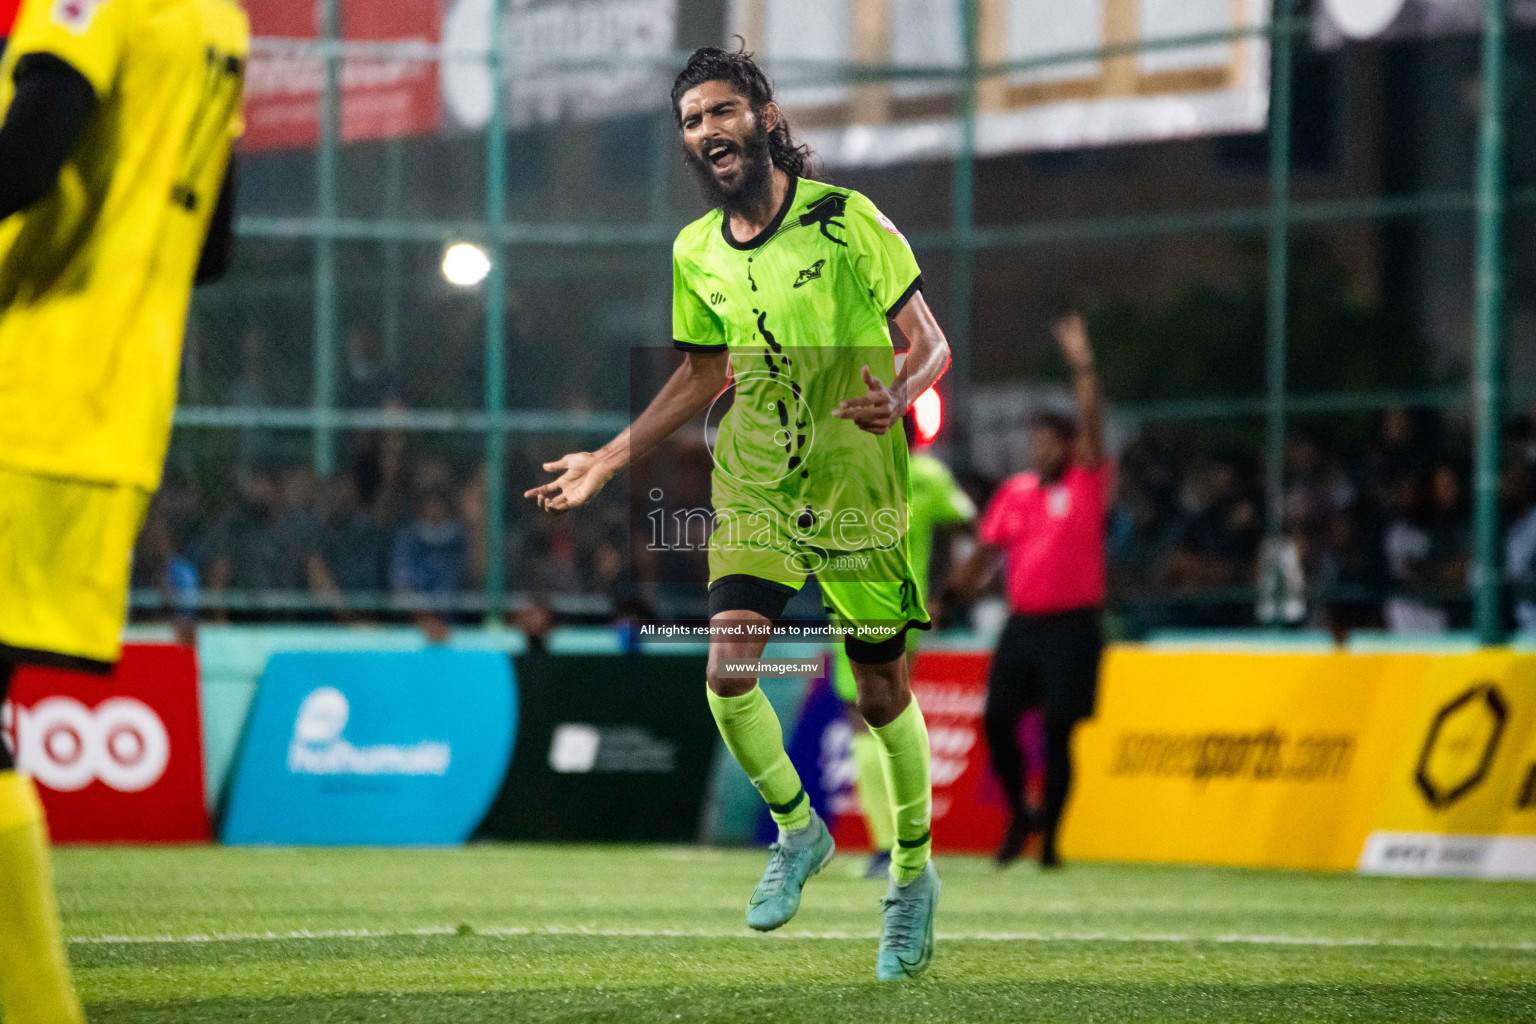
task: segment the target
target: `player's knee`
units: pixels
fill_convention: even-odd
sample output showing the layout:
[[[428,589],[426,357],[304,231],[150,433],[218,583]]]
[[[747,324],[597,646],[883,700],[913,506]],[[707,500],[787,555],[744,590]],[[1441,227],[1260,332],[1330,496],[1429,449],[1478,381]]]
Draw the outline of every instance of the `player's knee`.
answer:
[[[709,656],[706,669],[706,682],[710,691],[721,697],[735,697],[747,694],[757,685],[757,679],[731,672],[728,663],[739,660],[745,660],[745,656],[738,658],[728,652],[712,650]]]
[[[869,725],[878,727],[890,723],[904,710],[911,699],[909,682],[904,671],[904,663],[899,660],[880,665],[855,663],[855,673],[858,686],[857,707],[859,714]]]
[[[896,718],[905,707],[905,702],[888,693],[860,693],[857,706],[859,714],[868,725],[878,727],[888,724]]]

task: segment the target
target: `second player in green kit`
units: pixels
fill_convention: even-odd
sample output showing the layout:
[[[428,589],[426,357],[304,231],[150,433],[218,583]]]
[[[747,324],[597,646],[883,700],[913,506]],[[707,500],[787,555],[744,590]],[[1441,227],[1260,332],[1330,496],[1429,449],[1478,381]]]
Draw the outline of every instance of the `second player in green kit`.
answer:
[[[922,277],[908,242],[866,197],[807,178],[809,152],[795,143],[766,78],[748,54],[707,47],[693,53],[671,95],[686,156],[715,208],[681,232],[674,246],[674,343],[686,360],[629,428],[597,452],[573,453],[544,467],[559,477],[526,493],[548,512],[562,513],[589,501],[615,473],[707,410],[712,427],[714,528],[709,543],[710,650],[706,695],[725,744],[760,792],[780,830],[748,907],[747,924],[764,932],[782,926],[798,911],[803,887],[834,855],[831,834],[811,806],[785,749],[780,723],[755,680],[726,667],[760,658],[767,639],[761,634],[812,573],[818,578],[853,667],[859,712],[878,745],[895,835],[875,973],[882,980],[916,977],[931,961],[939,881],[930,859],[931,794],[927,729],[912,695],[905,649],[909,630],[930,624],[908,548],[909,452],[900,425],[903,414],[948,368],[949,348],[921,293]],[[888,323],[892,318],[912,344],[898,372]]]
[[[973,522],[976,516],[976,507],[945,464],[931,454],[914,451],[909,460],[909,481],[907,551],[919,595],[930,608],[930,566],[936,537],[944,527]],[[857,709],[858,691],[854,670],[843,647],[833,646],[832,684],[837,694],[848,707],[848,722],[851,731],[850,752],[855,766],[858,797],[874,853],[865,873],[869,878],[881,877],[887,873],[896,840],[895,827],[879,746]],[[920,633],[909,630],[905,649],[913,671]],[[904,418],[909,445],[916,439],[915,416],[910,410]]]

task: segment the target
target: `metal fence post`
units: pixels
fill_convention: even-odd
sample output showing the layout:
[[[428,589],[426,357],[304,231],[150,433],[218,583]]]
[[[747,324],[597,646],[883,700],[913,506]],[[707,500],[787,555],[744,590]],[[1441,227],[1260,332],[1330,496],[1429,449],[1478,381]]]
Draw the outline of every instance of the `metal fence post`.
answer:
[[[950,406],[954,410],[955,436],[951,449],[953,462],[961,469],[971,464],[969,444],[970,388],[972,368],[971,317],[973,291],[976,128],[980,66],[979,12],[977,0],[957,0],[966,67],[959,92],[959,141],[953,164],[952,185],[952,312],[945,330],[952,349],[952,365],[947,377]]]
[[[397,240],[384,242],[382,277],[383,293],[381,297],[382,321],[380,328],[383,364],[397,380],[401,368],[404,295],[406,286],[403,243]],[[387,142],[384,189],[384,219],[398,223],[404,220],[403,204],[405,151],[403,139],[395,138]]]
[[[1284,468],[1287,407],[1287,323],[1290,193],[1290,168],[1293,26],[1295,0],[1274,0],[1271,54],[1271,90],[1268,133],[1270,198],[1268,230],[1268,265],[1266,343],[1266,533],[1272,538],[1281,536],[1284,528]]]
[[[338,331],[335,224],[338,213],[338,153],[340,136],[341,80],[341,58],[335,47],[341,38],[339,0],[320,0],[320,27],[324,50],[324,84],[320,107],[320,134],[316,165],[317,187],[317,215],[322,227],[315,238],[313,391],[312,403],[316,418],[313,433],[313,468],[322,479],[334,473],[336,438],[329,416],[336,404],[336,354]]]
[[[1503,225],[1505,201],[1504,144],[1505,103],[1504,99],[1506,0],[1483,0],[1482,81],[1476,193],[1477,227],[1473,401],[1476,439],[1474,490],[1475,510],[1474,553],[1471,578],[1475,626],[1480,644],[1500,644],[1504,634],[1501,598],[1502,562],[1500,547],[1499,500],[1500,452],[1504,379],[1504,294]]]
[[[671,169],[674,152],[680,149],[679,129],[670,105],[655,121],[651,141],[651,178],[647,204],[647,216],[650,224],[659,236],[671,235],[673,228],[671,220]],[[644,322],[655,330],[652,340],[671,337],[671,279],[669,266],[664,273],[655,274],[648,289],[648,306]],[[632,360],[626,372],[635,365]]]
[[[485,407],[488,417],[486,440],[486,555],[485,578],[488,621],[498,622],[504,610],[506,592],[505,553],[505,519],[506,431],[501,419],[505,404],[505,315],[508,248],[502,242],[506,213],[507,164],[506,111],[509,60],[505,23],[505,0],[492,0],[490,45],[487,53],[493,85],[491,114],[487,129],[485,226],[492,265],[485,284]]]

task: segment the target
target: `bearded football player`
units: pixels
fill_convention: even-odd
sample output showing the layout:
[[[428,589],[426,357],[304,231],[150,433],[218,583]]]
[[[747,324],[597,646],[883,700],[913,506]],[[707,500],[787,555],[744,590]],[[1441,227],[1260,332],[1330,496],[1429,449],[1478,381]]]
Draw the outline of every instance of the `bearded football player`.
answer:
[[[759,659],[766,642],[754,628],[770,625],[813,572],[853,668],[859,711],[879,747],[895,834],[875,973],[884,981],[918,976],[931,962],[939,880],[930,859],[931,796],[927,726],[910,690],[906,631],[930,626],[907,546],[908,447],[900,422],[910,406],[949,366],[949,347],[922,294],[922,277],[908,242],[868,198],[807,178],[810,153],[795,142],[768,80],[749,54],[710,47],[694,51],[670,95],[686,156],[714,208],[679,234],[673,248],[673,341],[685,360],[630,428],[596,452],[573,453],[543,467],[558,477],[525,493],[548,512],[562,513],[586,503],[622,468],[649,452],[732,388],[731,406],[719,423],[711,495],[716,520],[709,551],[710,648],[706,697],[726,745],[759,790],[780,830],[747,908],[748,926],[766,932],[787,923],[799,909],[803,886],[833,857],[834,843],[785,751],[780,723],[756,680],[728,672],[727,664]],[[893,318],[911,345],[899,374],[888,323]]]

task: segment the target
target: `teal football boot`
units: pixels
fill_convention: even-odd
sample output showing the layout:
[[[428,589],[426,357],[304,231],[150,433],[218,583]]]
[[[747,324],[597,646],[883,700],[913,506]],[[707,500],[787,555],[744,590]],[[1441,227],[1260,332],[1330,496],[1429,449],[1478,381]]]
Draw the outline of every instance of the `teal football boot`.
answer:
[[[934,918],[941,887],[934,864],[930,861],[919,876],[906,886],[898,886],[893,879],[881,903],[884,917],[877,957],[876,971],[878,980],[898,980],[918,977],[928,966],[932,959],[934,940]]]
[[[771,931],[788,922],[798,910],[803,886],[808,879],[818,873],[832,858],[835,852],[835,844],[824,822],[813,809],[809,825],[792,833],[780,829],[779,840],[770,846],[769,860],[762,878],[748,903],[747,924],[756,931]]]

